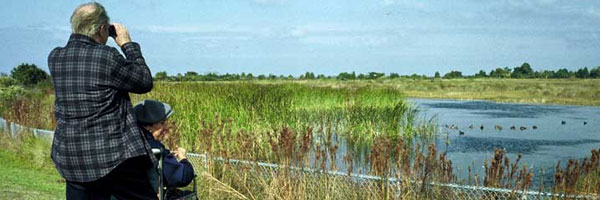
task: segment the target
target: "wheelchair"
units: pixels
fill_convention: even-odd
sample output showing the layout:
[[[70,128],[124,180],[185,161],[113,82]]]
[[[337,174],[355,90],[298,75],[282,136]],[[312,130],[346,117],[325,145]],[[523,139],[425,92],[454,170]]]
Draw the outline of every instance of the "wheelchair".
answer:
[[[159,188],[157,192],[160,200],[198,200],[197,191],[196,177],[195,173],[192,182],[192,190],[182,190],[178,188],[169,188],[165,186],[163,178],[163,159],[161,150],[157,148],[152,148],[152,152],[158,159],[158,163],[157,170],[151,170],[159,173],[158,174],[154,173],[156,178],[157,184],[155,188]]]

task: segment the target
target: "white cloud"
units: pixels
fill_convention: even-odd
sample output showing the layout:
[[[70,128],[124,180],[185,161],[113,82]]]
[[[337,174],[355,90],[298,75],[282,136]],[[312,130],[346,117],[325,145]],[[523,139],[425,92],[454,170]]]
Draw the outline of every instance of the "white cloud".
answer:
[[[50,35],[52,39],[62,40],[66,40],[70,34],[71,32],[71,27],[69,26],[44,25],[39,24],[37,25],[31,25],[24,27],[11,27],[11,29],[19,29],[29,31],[33,31],[42,33],[48,35]]]

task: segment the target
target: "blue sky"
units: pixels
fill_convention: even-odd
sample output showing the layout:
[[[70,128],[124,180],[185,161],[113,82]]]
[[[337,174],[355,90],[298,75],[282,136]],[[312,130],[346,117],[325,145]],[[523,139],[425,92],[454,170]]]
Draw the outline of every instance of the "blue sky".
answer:
[[[201,73],[215,72],[220,73],[288,74],[297,75],[307,71],[332,75],[343,71],[365,73],[370,71],[405,74],[415,73],[432,75],[436,71],[443,73],[457,69],[466,74],[474,74],[480,69],[488,71],[497,67],[514,67],[528,61],[535,70],[566,68],[571,69],[600,66],[600,1],[522,0],[417,1],[405,0],[220,0],[174,1],[134,0],[130,1],[101,1],[113,22],[120,22],[129,28],[133,40],[141,44],[143,53],[152,72],[165,71],[172,74],[194,71]],[[74,8],[85,1],[43,1],[22,0],[18,1],[3,1],[0,12],[0,72],[8,72],[21,62],[33,63],[47,70],[47,54],[55,46],[64,46],[70,34],[69,18]],[[108,45],[116,46],[111,39]]]

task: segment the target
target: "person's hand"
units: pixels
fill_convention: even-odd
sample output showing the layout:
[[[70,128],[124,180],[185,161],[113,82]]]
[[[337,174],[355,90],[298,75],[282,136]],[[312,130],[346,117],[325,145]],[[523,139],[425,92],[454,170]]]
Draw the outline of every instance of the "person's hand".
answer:
[[[131,39],[128,31],[123,24],[116,23],[111,24],[115,27],[115,31],[117,36],[114,39],[115,41],[120,47],[125,44],[131,42]]]
[[[180,147],[176,147],[173,152],[175,157],[179,160],[186,159],[187,159],[187,155],[185,154],[187,154],[186,149]]]

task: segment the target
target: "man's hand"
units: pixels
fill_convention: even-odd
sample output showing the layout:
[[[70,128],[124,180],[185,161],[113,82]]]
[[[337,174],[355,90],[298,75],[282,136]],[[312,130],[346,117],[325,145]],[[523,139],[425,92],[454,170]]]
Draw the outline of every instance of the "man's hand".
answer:
[[[115,28],[116,34],[117,34],[116,38],[114,38],[115,41],[120,47],[127,43],[131,42],[131,39],[128,31],[125,27],[125,26],[118,23],[114,23],[112,24]]]
[[[186,159],[187,159],[186,153],[187,155],[186,149],[180,147],[176,147],[173,152],[175,157],[179,160]]]

